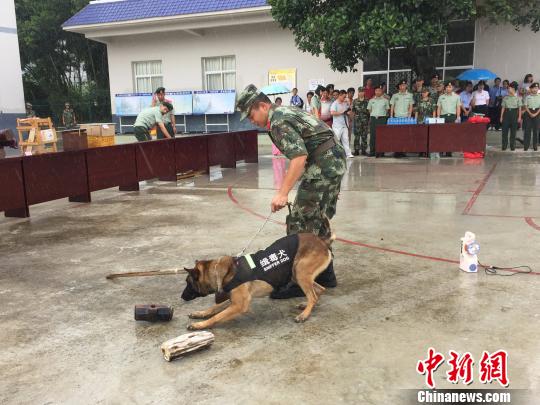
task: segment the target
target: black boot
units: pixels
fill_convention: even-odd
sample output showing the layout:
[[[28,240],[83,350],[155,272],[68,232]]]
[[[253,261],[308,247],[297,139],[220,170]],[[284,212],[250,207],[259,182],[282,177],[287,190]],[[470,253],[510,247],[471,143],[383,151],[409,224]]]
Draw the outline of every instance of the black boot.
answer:
[[[285,299],[297,297],[301,297],[305,296],[301,288],[295,283],[291,281],[285,287],[278,289],[274,289],[270,295],[270,298],[275,299]],[[323,271],[315,280],[317,283],[326,288],[335,288],[337,285],[337,279],[336,279],[333,267],[333,261],[331,261],[326,270]]]
[[[334,270],[333,265],[333,259],[328,266],[327,269],[322,272],[315,280],[317,283],[326,288],[333,288],[337,287],[337,281]]]
[[[270,298],[275,299],[287,299],[297,297],[304,297],[305,295],[300,287],[294,282],[290,281],[286,286],[279,288],[274,289],[270,294]]]
[[[355,149],[355,151],[353,153],[354,156],[359,156],[360,154],[359,150],[357,149]]]

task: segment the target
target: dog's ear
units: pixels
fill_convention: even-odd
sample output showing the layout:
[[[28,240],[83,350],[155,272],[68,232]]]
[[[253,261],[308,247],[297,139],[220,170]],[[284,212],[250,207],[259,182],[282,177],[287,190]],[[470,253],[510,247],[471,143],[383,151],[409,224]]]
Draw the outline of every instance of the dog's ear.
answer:
[[[184,270],[193,277],[194,280],[198,280],[199,276],[199,270],[196,268],[191,269],[184,267]]]

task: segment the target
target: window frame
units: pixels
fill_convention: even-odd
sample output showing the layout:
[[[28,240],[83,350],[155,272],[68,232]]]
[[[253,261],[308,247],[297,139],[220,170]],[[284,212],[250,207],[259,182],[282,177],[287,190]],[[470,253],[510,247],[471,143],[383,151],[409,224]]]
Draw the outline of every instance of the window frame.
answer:
[[[438,71],[442,71],[442,80],[445,80],[446,74],[446,70],[469,69],[474,68],[476,60],[475,60],[477,29],[477,21],[475,21],[474,39],[471,41],[448,42],[448,37],[445,35],[444,42],[429,44],[429,46],[443,46],[443,65],[434,67]],[[446,66],[447,52],[447,45],[463,45],[465,44],[473,44],[473,52],[472,65],[450,66]],[[391,58],[391,49],[400,49],[404,47],[395,47],[387,49],[387,70],[368,71],[362,70],[362,80],[364,83],[364,76],[378,75],[382,75],[386,74],[386,83],[389,84],[390,75],[391,73],[406,72],[410,72],[412,69],[390,69]],[[452,20],[455,21],[466,21],[464,20]]]
[[[201,57],[202,77],[203,86],[202,86],[204,90],[236,90],[236,55],[222,55],[220,56],[215,56]],[[209,89],[208,82],[208,75],[215,75],[219,74],[220,78],[221,84],[219,89]],[[219,59],[220,63],[220,70],[206,71],[206,67],[205,62],[211,59]],[[234,87],[231,89],[226,89],[224,85],[224,74],[230,74],[234,74]],[[224,58],[234,58],[234,70],[229,69],[225,70],[223,67],[224,63],[223,64]]]
[[[132,61],[132,68],[133,88],[135,93],[145,93],[145,91],[142,91],[138,88],[137,79],[142,78],[149,78],[151,83],[153,78],[160,77],[163,86],[163,64],[162,60],[154,60]],[[137,64],[148,63],[157,63],[159,61],[161,74],[157,74],[137,75],[136,68]],[[156,89],[150,89],[149,93],[153,93]]]

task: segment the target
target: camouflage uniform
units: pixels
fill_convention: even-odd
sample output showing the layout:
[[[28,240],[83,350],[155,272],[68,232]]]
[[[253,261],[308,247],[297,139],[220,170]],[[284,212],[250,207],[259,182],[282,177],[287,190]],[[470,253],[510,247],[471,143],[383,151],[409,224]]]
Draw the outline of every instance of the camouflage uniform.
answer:
[[[74,116],[74,112],[73,109],[69,108],[63,110],[63,116],[64,126],[69,129],[70,128],[72,128],[75,124]]]
[[[308,156],[305,168],[291,213],[287,218],[287,234],[293,234],[303,232],[311,232],[322,237],[330,237],[331,230],[326,228],[324,216],[331,220],[336,211],[336,205],[342,179],[346,171],[346,158],[344,148],[338,143],[317,156],[313,153],[316,148],[326,142],[334,139],[334,135],[331,129],[320,120],[309,114],[296,108],[284,106],[280,107],[273,105],[269,111],[270,137],[275,146],[290,160],[300,156]],[[259,94],[255,86],[250,85],[239,97],[237,108],[243,112],[242,118],[248,117],[250,110],[250,103]]]
[[[357,151],[361,150],[362,153],[365,153],[367,149],[367,144],[369,128],[369,117],[370,115],[367,106],[369,101],[366,97],[362,100],[357,98],[353,102],[352,106],[352,110],[354,114],[354,150]]]
[[[436,105],[430,97],[426,100],[421,99],[418,103],[416,109],[418,113],[417,123],[423,123],[425,119],[425,118],[429,118],[433,117],[433,111],[436,110],[437,106]]]
[[[36,117],[36,113],[35,112],[32,108],[33,107],[32,104],[28,103],[26,103],[26,118],[32,118]]]
[[[294,159],[301,156],[307,156],[304,170],[293,207],[286,220],[288,235],[304,232],[310,232],[324,238],[331,237],[331,230],[328,226],[328,220],[334,216],[342,179],[346,171],[346,157],[344,148],[335,140],[335,136],[331,129],[322,121],[298,108],[272,105],[268,112],[268,125],[272,142],[288,159]],[[254,85],[249,85],[239,96],[237,103],[237,110],[241,111],[241,121],[251,114],[251,108],[261,95]],[[275,289],[269,296],[274,299],[282,299],[303,296],[304,294],[301,288],[292,281],[283,288]],[[337,286],[332,260],[324,271],[318,275],[315,281],[326,288],[333,288]],[[269,102],[264,97],[262,101]]]
[[[338,143],[317,157],[312,154],[318,146],[334,137],[333,132],[321,121],[303,111],[287,107],[279,107],[273,106],[269,112],[270,130],[270,137],[278,149],[289,159],[304,155],[308,156],[304,173],[299,186],[291,214],[287,219],[287,233],[311,232],[323,237],[329,237],[332,231],[325,226],[324,215],[330,219],[335,215],[337,199],[340,189],[341,180],[346,171],[345,152],[342,146]]]

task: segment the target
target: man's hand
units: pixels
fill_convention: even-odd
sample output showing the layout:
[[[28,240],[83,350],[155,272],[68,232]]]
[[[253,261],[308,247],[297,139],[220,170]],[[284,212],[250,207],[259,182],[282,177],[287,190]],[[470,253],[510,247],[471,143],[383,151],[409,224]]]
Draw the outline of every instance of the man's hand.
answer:
[[[273,198],[271,204],[271,211],[274,212],[278,211],[287,205],[288,199],[288,195],[284,195],[280,193],[277,193]]]

